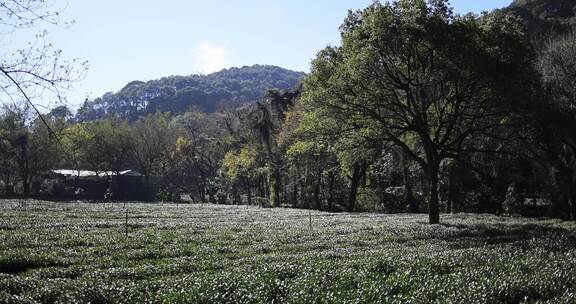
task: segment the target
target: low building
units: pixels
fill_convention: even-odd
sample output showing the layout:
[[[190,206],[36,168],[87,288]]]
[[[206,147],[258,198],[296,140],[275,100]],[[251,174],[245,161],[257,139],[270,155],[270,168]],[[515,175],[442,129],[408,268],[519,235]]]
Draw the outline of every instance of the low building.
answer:
[[[99,172],[97,171],[81,170],[60,169],[56,170],[51,170],[51,174],[67,177],[81,177],[88,178],[93,177],[97,178],[117,176],[131,176],[142,177],[143,175],[137,171],[131,170],[126,170],[118,172],[118,174],[112,171],[103,171]]]
[[[125,200],[144,200],[150,197],[149,191],[146,191],[143,174],[133,170],[126,170],[118,172],[108,171],[97,171],[64,169],[50,170],[49,177],[45,181],[45,188],[47,192],[57,197],[73,197],[87,199],[103,199],[106,192],[111,191],[112,195],[112,199]]]

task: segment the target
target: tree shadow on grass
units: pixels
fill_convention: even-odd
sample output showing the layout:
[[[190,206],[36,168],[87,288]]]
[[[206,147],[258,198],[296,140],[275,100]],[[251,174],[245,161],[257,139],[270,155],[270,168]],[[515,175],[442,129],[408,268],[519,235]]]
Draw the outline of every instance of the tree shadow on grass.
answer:
[[[454,249],[461,249],[478,247],[490,245],[503,245],[516,247],[518,250],[527,249],[532,250],[537,248],[541,248],[550,251],[564,251],[576,249],[576,231],[574,230],[547,224],[533,223],[474,223],[468,224],[456,223],[444,223],[440,225],[448,228],[457,229],[456,233],[439,238],[448,242],[450,247]]]
[[[15,258],[13,259],[4,259],[0,260],[0,273],[11,274],[17,274],[25,272],[32,269],[50,267],[64,267],[69,265],[48,259],[36,258]]]

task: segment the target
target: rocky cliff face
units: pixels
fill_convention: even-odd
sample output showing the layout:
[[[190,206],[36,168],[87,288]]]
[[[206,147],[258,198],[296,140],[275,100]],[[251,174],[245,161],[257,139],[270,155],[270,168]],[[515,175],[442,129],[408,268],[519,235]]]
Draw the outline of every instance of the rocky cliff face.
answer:
[[[270,114],[271,118],[275,125],[280,126],[283,122],[285,117],[285,113],[291,109],[295,104],[301,93],[301,89],[294,89],[292,90],[272,90],[268,91],[264,98],[264,100],[261,104],[261,106],[265,107]]]

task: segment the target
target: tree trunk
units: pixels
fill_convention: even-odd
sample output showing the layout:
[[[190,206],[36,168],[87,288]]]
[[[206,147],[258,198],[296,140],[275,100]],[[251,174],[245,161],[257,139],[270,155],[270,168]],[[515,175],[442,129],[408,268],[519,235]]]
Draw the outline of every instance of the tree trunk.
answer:
[[[270,192],[272,206],[275,207],[280,207],[281,203],[281,175],[279,171],[279,168],[275,167],[273,172],[271,184],[271,194]]]
[[[216,204],[217,202],[216,196],[217,190],[213,188],[211,188],[207,191],[209,191],[209,202],[212,204]]]
[[[314,196],[315,206],[316,210],[322,210],[322,199],[321,195],[322,185],[321,187],[322,181],[322,170],[319,164],[319,160],[316,160],[316,164],[317,168],[316,173],[316,178],[314,192]]]
[[[260,197],[268,199],[267,190],[266,178],[263,176],[262,175],[259,179],[259,185]]]
[[[23,195],[24,197],[28,197],[30,194],[30,184],[29,177],[26,173],[23,177]]]
[[[302,208],[309,209],[311,208],[310,196],[309,189],[309,185],[311,184],[309,171],[309,167],[307,164],[304,169],[303,178],[301,181],[300,190],[301,188],[300,195],[300,199]]]
[[[321,177],[318,176],[315,185],[314,193],[315,209],[317,210],[321,210],[322,208],[320,193],[321,193]]]
[[[206,199],[205,190],[204,186],[200,185],[198,188],[198,193],[200,201],[202,204],[206,204],[207,203]]]
[[[570,190],[570,198],[569,202],[570,214],[570,220],[575,221],[576,221],[576,189],[574,183],[574,178],[571,183],[569,188]]]
[[[417,208],[415,199],[413,195],[412,185],[410,179],[410,175],[408,163],[407,158],[404,151],[400,151],[400,158],[402,169],[402,177],[405,188],[404,199],[404,206],[408,207],[409,212],[416,212]]]
[[[247,203],[250,207],[252,204],[252,195],[251,184],[249,180],[247,178],[246,182],[247,194]]]
[[[145,191],[145,199],[148,200],[148,201],[153,199],[152,191],[150,183],[150,177],[148,172],[147,169],[144,173]]]
[[[558,166],[557,165],[553,174],[556,191],[555,197],[552,201],[552,212],[554,217],[566,220],[570,218],[570,198],[572,175],[570,170],[561,165]]]
[[[355,207],[357,192],[358,185],[353,180],[352,183],[350,190],[348,201],[348,212],[353,212],[355,209]]]
[[[20,168],[23,187],[23,196],[29,196],[30,191],[29,172],[29,158],[28,141],[26,137],[24,137],[19,141],[20,147]]]
[[[329,173],[328,193],[327,197],[328,211],[333,211],[333,195],[335,179],[335,175],[332,171],[331,173]]]
[[[271,198],[269,194],[269,189],[267,178],[263,178],[264,182],[263,183],[263,189],[264,193],[263,197],[265,198],[266,204],[269,204]],[[260,204],[262,204],[261,202]]]
[[[439,185],[439,176],[438,178],[439,170],[439,166],[432,165],[429,169],[429,195],[430,193],[429,200],[429,224],[439,224],[439,214],[440,216],[439,207],[439,193],[438,189]]]
[[[366,166],[367,165],[363,162],[359,162],[354,165],[353,173],[351,177],[351,184],[350,191],[348,199],[348,212],[354,212],[356,203],[357,191],[364,173]]]
[[[447,213],[453,213],[457,212],[456,207],[456,189],[457,191],[456,182],[456,169],[453,165],[449,169],[449,179],[447,202]]]

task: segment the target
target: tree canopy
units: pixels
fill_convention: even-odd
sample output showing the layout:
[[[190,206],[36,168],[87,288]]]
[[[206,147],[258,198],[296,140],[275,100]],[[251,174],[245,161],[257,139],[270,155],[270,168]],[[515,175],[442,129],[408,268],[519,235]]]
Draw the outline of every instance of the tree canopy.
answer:
[[[341,28],[342,47],[329,47],[320,52],[313,64],[311,75],[304,80],[304,100],[323,115],[331,116],[340,123],[356,137],[363,136],[366,142],[377,141],[399,147],[421,166],[430,181],[429,213],[431,223],[438,223],[438,176],[442,160],[450,158],[457,159],[462,152],[481,150],[485,148],[475,145],[474,136],[484,135],[501,126],[503,118],[498,81],[507,77],[513,78],[525,65],[520,27],[510,19],[495,19],[470,15],[462,17],[453,15],[447,1],[405,0],[387,4],[376,3],[364,10],[350,13]]]

